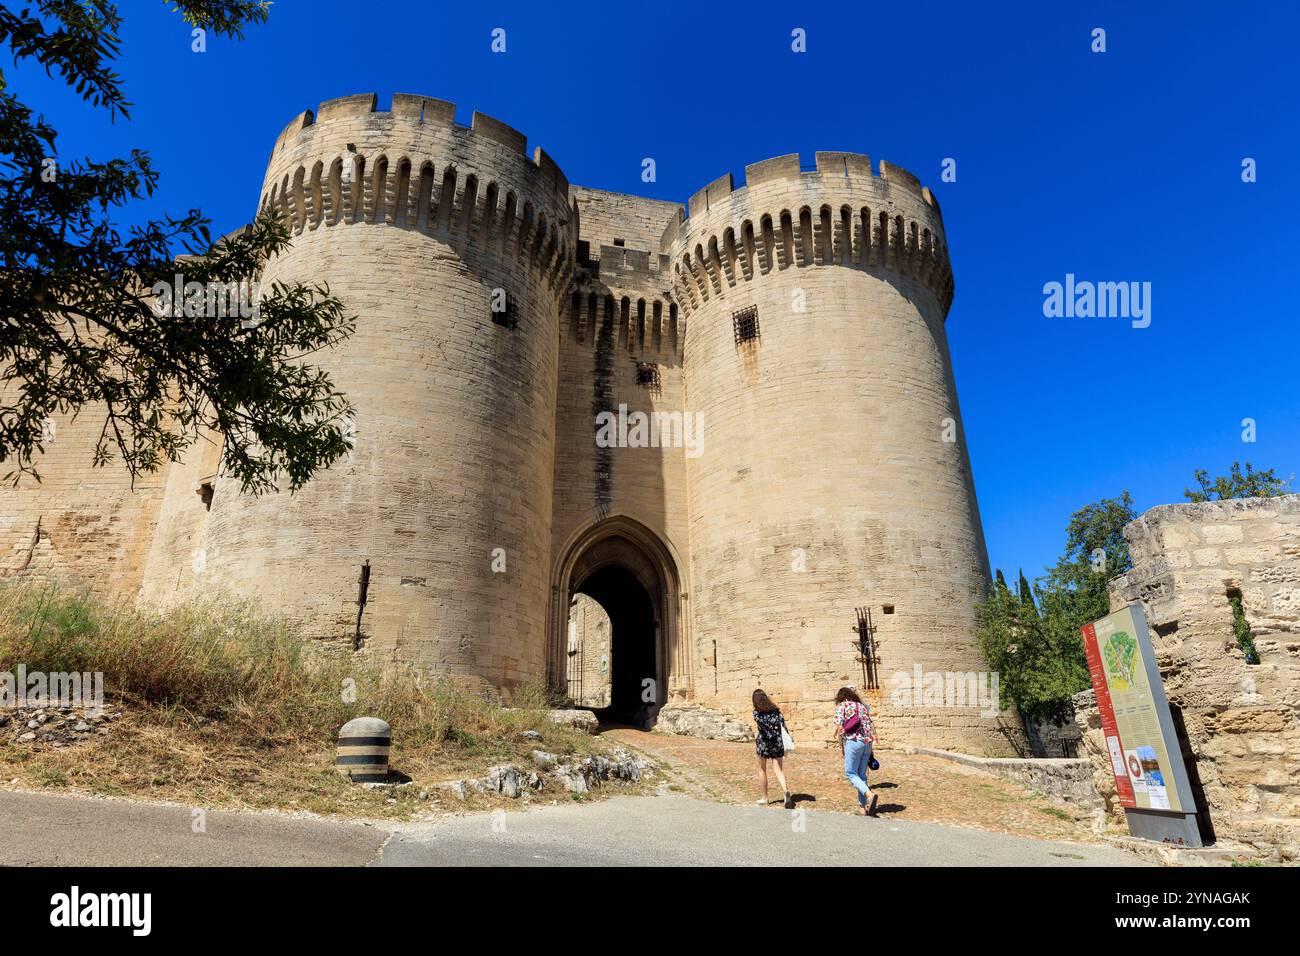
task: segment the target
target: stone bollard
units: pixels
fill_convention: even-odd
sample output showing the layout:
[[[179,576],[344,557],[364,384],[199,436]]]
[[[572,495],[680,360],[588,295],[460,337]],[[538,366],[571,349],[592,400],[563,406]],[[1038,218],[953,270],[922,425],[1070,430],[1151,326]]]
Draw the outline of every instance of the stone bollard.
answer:
[[[368,717],[360,717],[347,722],[339,732],[335,771],[359,783],[381,783],[387,781],[391,741],[391,728],[384,720]]]

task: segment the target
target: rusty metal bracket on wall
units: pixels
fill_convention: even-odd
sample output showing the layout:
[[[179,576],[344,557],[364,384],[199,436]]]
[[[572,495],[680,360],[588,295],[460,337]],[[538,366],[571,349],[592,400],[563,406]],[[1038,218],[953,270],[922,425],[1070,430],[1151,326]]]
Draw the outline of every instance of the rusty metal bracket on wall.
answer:
[[[358,607],[353,644],[355,650],[360,650],[362,642],[361,629],[361,620],[367,600],[369,583],[371,570],[368,558],[363,564],[360,571],[358,597],[356,603]]]
[[[852,643],[856,650],[856,660],[861,664],[863,675],[863,685],[866,689],[873,690],[879,689],[879,659],[875,643],[875,629],[869,605],[856,608],[857,624],[852,628],[859,638]]]

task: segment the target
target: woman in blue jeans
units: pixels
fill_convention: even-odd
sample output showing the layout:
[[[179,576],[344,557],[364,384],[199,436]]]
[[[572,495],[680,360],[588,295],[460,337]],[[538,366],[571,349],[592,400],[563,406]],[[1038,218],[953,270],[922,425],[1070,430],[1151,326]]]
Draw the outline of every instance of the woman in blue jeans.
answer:
[[[852,687],[841,687],[836,696],[836,734],[839,738],[844,757],[845,775],[857,791],[859,800],[859,815],[875,817],[878,797],[870,792],[867,781],[868,768],[876,735],[869,709]]]

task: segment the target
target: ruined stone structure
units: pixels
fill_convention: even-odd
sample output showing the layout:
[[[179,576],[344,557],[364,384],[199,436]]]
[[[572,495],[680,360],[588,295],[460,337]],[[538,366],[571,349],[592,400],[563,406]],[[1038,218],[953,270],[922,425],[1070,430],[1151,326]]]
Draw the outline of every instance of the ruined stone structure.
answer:
[[[359,567],[368,559],[373,570],[362,628],[367,653],[448,673],[475,676],[504,691],[540,679],[563,691],[572,673],[568,615],[576,593],[600,603],[610,619],[609,703],[644,717],[671,698],[747,715],[751,689],[763,685],[792,719],[824,736],[836,687],[865,681],[855,642],[856,608],[871,607],[879,724],[891,742],[1005,754],[1004,724],[969,708],[890,708],[890,674],[984,670],[973,640],[974,609],[989,573],[943,324],[955,291],[940,209],[932,194],[905,170],[852,153],[818,152],[812,169],[791,154],[748,166],[743,187],[724,175],[680,205],[570,185],[557,163],[513,129],[481,113],[459,126],[450,102],[398,94],[385,112],[371,93],[329,101],[294,118],[274,143],[260,205],[277,207],[293,227],[294,244],[261,279],[324,282],[359,318],[356,336],[319,360],[358,407],[354,452],[295,496],[241,497],[219,474],[220,436],[145,485],[87,466],[94,423],[60,424],[42,485],[4,492],[0,548],[9,573],[70,574],[110,592],[164,605],[223,590],[253,597],[301,621],[312,636],[345,642],[352,634]]]
[[[569,632],[566,653],[568,661],[565,677],[565,685],[568,696],[577,706],[598,709],[610,706],[612,685],[610,666],[612,658],[612,624],[609,614],[599,602],[584,593],[575,593],[571,601],[568,623]]]
[[[1144,608],[1176,725],[1182,724],[1183,747],[1200,807],[1208,816],[1216,840],[1250,845],[1292,861],[1300,856],[1300,495],[1171,505],[1151,509],[1124,529],[1135,567],[1110,585],[1111,610],[1140,602]],[[1094,770],[1094,783],[1117,818],[1122,817],[1094,696],[1089,690],[1075,698],[1076,714]],[[1258,664],[1248,663],[1234,631],[1234,601],[1238,599],[1258,653]]]

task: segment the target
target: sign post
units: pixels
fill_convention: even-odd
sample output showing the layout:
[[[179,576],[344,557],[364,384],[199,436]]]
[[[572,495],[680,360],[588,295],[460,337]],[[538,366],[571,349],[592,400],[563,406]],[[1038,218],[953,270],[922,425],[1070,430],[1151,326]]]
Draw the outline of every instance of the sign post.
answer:
[[[1135,837],[1186,847],[1202,847],[1194,799],[1142,607],[1133,604],[1081,629],[1088,664],[1119,799],[1125,811],[1130,832]]]

